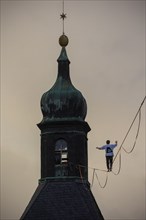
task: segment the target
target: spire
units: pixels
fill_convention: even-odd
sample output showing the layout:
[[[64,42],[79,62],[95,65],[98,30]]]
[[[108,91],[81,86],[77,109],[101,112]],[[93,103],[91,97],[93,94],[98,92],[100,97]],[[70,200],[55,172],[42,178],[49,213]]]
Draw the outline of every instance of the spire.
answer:
[[[69,67],[70,61],[69,61],[65,47],[67,46],[69,41],[67,36],[64,33],[64,19],[66,18],[66,14],[64,12],[64,2],[63,0],[62,15],[61,13],[60,17],[63,21],[63,33],[60,37],[59,39],[59,43],[62,48],[60,55],[57,61],[58,61],[58,77],[61,76],[67,80],[69,80],[71,84],[71,82],[69,72]]]
[[[68,58],[66,50],[66,46],[67,46],[69,41],[67,36],[64,33],[64,19],[66,18],[66,14],[64,12],[64,1],[63,4],[63,11],[61,15],[60,14],[62,21],[63,19],[63,34],[60,36],[59,41],[60,46],[62,47],[61,52],[58,59],[57,58],[58,66],[58,72],[56,81],[50,90],[49,90],[45,93],[43,95],[41,99],[41,108],[43,115],[43,119],[41,123],[42,124],[47,123],[51,121],[64,121],[62,120],[69,121],[75,120],[78,121],[84,121],[87,111],[87,106],[86,101],[83,96],[81,92],[75,88],[71,81],[70,74],[69,66],[70,62]]]
[[[69,61],[65,47],[62,47],[62,48],[59,58],[57,59],[58,63],[58,72],[57,81],[59,77],[61,77],[71,83],[69,67],[70,61]]]
[[[67,53],[65,47],[62,47],[62,49],[60,55],[57,61],[59,62],[59,61],[67,61],[67,60],[70,61],[68,59]],[[70,62],[69,63],[70,63]]]

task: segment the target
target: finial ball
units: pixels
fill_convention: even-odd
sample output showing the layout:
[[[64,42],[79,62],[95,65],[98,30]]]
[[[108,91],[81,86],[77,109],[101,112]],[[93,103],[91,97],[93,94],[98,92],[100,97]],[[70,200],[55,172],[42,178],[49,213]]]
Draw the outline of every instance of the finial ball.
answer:
[[[59,41],[60,46],[65,47],[67,46],[69,41],[67,36],[63,34],[64,35],[60,36]]]

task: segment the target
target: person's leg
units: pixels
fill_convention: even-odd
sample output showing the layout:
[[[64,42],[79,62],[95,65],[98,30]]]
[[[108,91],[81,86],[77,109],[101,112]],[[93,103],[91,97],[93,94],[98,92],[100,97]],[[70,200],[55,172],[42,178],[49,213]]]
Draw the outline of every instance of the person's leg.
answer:
[[[113,160],[113,156],[110,156],[109,160],[110,166],[110,171],[112,171]]]
[[[106,156],[106,160],[107,170],[109,171],[110,170],[109,163],[109,156]]]

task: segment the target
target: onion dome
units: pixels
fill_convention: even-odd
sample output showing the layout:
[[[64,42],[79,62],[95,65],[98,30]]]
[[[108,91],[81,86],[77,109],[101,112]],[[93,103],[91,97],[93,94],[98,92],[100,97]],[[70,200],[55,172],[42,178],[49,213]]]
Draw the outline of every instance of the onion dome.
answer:
[[[55,83],[51,89],[45,93],[43,95],[41,99],[41,108],[43,116],[43,119],[41,123],[42,124],[52,121],[69,120],[67,121],[76,120],[82,121],[85,119],[87,111],[87,106],[86,101],[83,96],[81,92],[74,87],[71,81],[69,71],[69,66],[70,62],[67,56],[66,50],[65,47],[68,43],[68,39],[64,34],[59,38],[59,42],[62,47],[62,49],[59,57],[57,61],[58,61],[58,75]]]

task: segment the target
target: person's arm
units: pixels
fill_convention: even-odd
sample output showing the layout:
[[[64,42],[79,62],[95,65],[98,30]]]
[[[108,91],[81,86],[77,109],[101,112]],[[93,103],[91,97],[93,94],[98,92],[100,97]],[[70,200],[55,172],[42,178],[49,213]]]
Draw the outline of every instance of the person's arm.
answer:
[[[95,148],[101,150],[101,148],[99,147],[97,147]]]
[[[105,146],[101,146],[103,147],[96,147],[96,149],[103,150],[105,149]]]
[[[115,140],[115,144],[113,144],[112,148],[115,148],[118,144],[117,140],[116,142]]]

